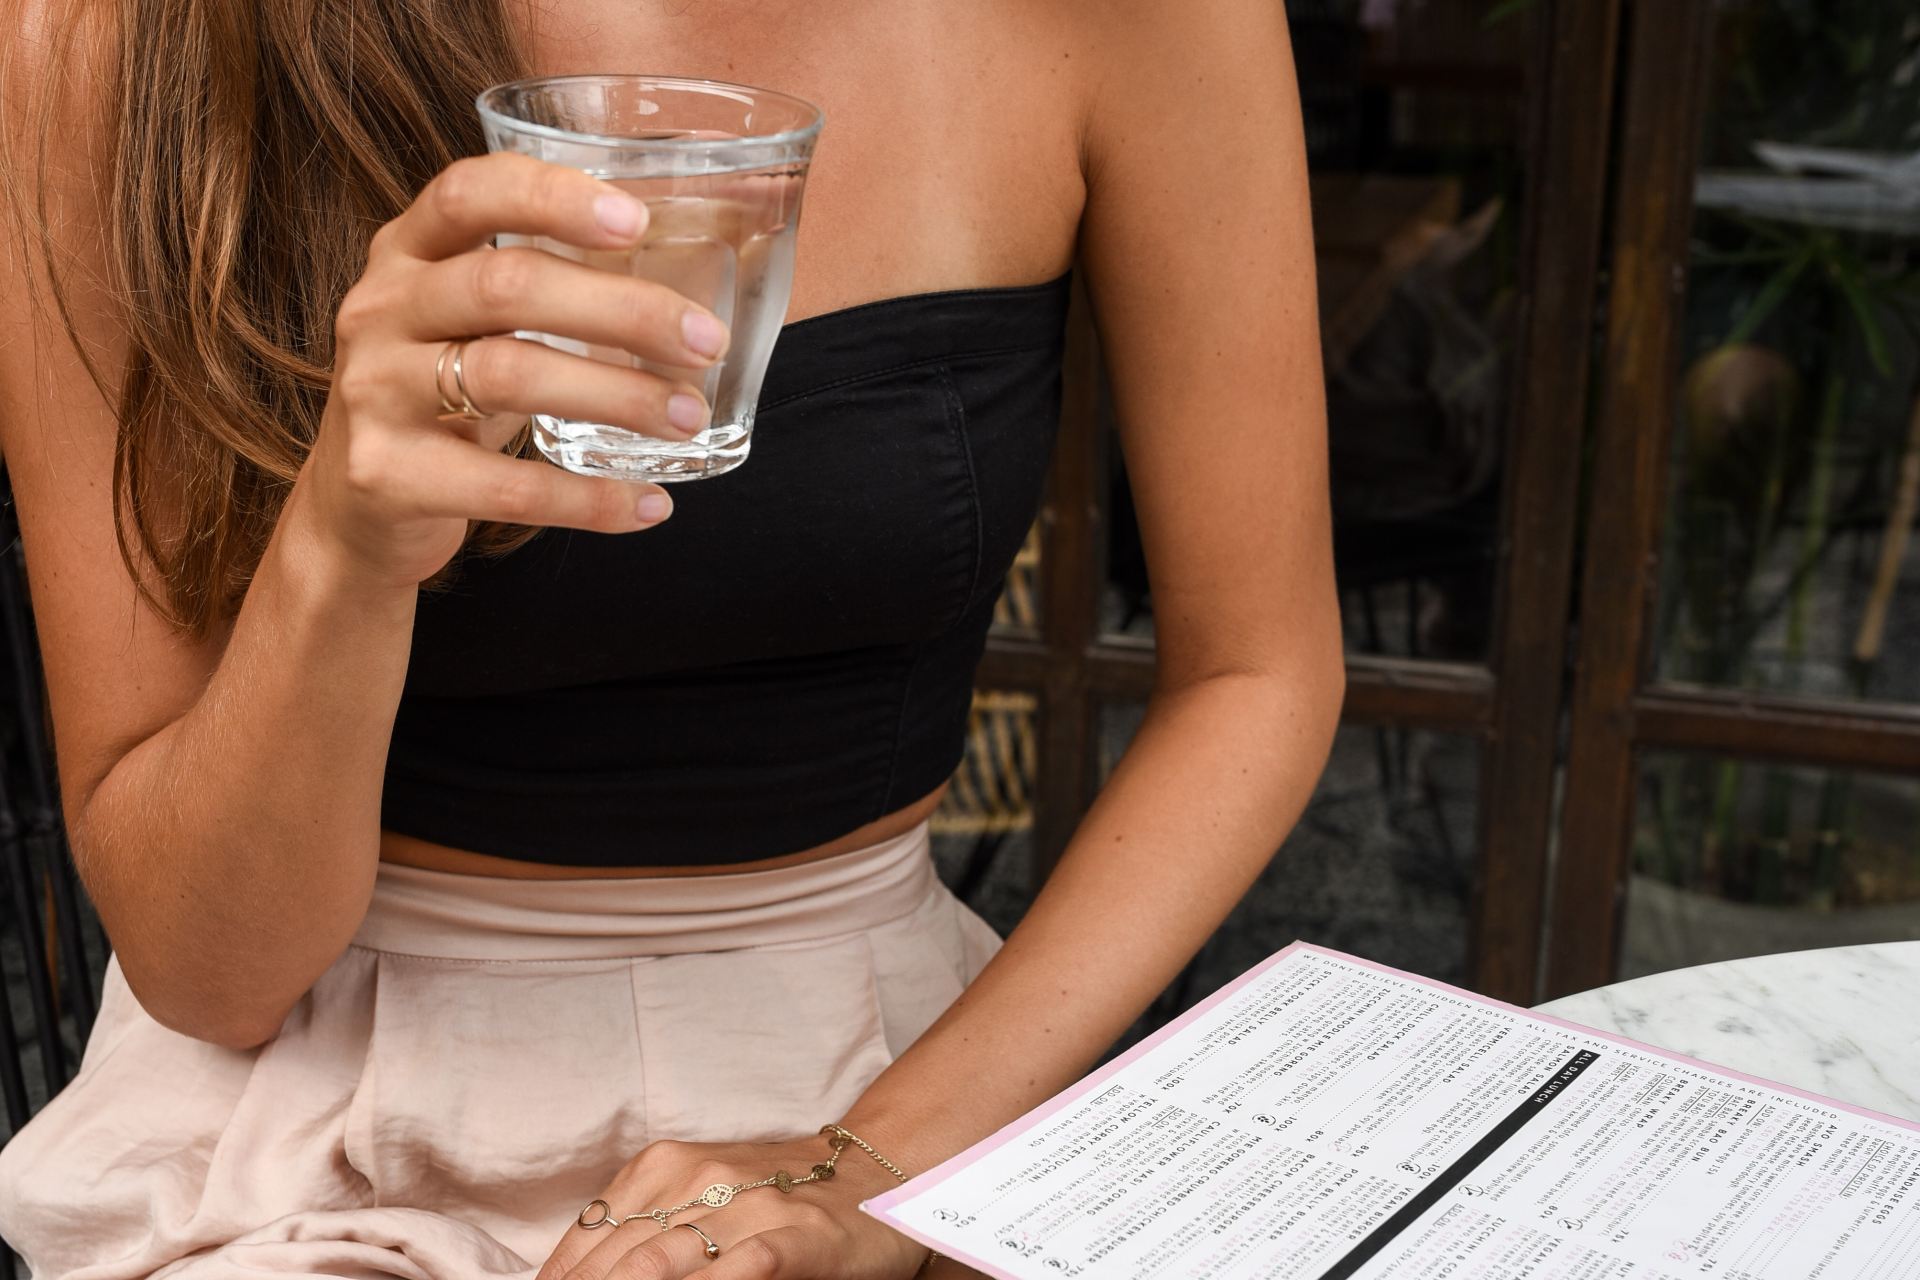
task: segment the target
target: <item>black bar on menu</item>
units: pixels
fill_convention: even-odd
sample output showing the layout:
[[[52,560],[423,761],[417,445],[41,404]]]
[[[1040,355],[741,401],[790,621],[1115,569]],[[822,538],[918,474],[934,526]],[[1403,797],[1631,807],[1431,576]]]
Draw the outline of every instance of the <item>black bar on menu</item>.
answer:
[[[1599,1055],[1582,1049],[1536,1089],[1532,1094],[1454,1162],[1434,1175],[1411,1199],[1320,1276],[1319,1280],[1347,1280],[1375,1255],[1397,1238],[1407,1227],[1537,1115],[1586,1070]]]

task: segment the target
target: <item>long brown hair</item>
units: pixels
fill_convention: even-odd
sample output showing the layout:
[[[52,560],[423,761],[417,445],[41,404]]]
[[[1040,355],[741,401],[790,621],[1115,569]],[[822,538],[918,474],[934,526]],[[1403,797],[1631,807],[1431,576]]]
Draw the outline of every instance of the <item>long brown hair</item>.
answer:
[[[406,206],[434,173],[458,157],[486,149],[472,101],[484,86],[525,73],[501,0],[103,0],[113,12],[113,47],[101,60],[114,79],[100,189],[105,197],[108,281],[131,337],[116,408],[113,499],[121,555],[146,598],[178,627],[199,636],[236,612],[292,483],[314,441],[332,374],[334,313],[363,266],[372,232]],[[28,239],[37,238],[64,324],[103,395],[110,386],[78,339],[52,251],[43,179],[59,116],[45,93],[39,119],[26,126],[39,139],[37,180],[29,185],[16,162],[0,156],[0,171],[14,197]],[[532,536],[526,528],[481,525],[468,547],[499,552]],[[73,22],[57,42],[55,74],[71,62],[80,22]]]

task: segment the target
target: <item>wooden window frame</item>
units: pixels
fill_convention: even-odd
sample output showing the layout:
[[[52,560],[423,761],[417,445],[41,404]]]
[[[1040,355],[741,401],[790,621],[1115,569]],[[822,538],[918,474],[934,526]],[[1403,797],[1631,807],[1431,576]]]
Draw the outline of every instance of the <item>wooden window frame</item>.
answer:
[[[1778,695],[1654,680],[1650,644],[1680,365],[1689,238],[1694,218],[1693,192],[1712,56],[1712,0],[1636,0],[1631,8],[1607,305],[1610,318],[1594,443],[1592,507],[1605,516],[1590,523],[1582,583],[1582,622],[1572,698],[1565,796],[1553,890],[1544,994],[1556,996],[1612,982],[1617,976],[1636,821],[1640,757],[1647,750],[1677,750],[1913,775],[1920,774],[1920,706]]]

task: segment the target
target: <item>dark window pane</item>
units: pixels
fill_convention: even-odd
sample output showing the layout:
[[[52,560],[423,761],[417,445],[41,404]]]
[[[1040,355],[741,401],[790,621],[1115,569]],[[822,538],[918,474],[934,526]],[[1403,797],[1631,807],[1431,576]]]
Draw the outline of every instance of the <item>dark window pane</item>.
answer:
[[[1920,567],[1910,537],[1920,485],[1920,32],[1912,6],[1872,0],[1743,0],[1718,6],[1716,52],[1702,142],[1686,305],[1685,364],[1678,396],[1654,655],[1660,678],[1818,695],[1910,700],[1920,697]]]
[[[1920,779],[1790,766],[1679,753],[1654,753],[1642,765],[1639,811],[1620,962],[1621,978],[1706,962],[1809,948],[1920,937]]]

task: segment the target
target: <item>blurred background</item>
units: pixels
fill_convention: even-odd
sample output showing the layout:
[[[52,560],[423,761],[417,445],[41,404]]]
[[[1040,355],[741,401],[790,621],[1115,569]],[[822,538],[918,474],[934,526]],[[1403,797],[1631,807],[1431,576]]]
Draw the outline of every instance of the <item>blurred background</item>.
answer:
[[[1136,1036],[1297,937],[1524,1003],[1700,961],[1851,942],[1920,938],[1920,568],[1911,546],[1920,470],[1920,9],[1886,0],[1292,0],[1287,5],[1306,114],[1330,417],[1336,551],[1350,664],[1347,719],[1312,807],[1253,893]],[[1051,502],[983,670],[973,751],[942,821],[942,853],[984,913],[1009,928],[1138,721],[1152,676],[1154,616],[1095,337],[1081,321]]]
[[[1336,549],[1350,663],[1347,716],[1316,798],[1253,892],[1115,1052],[1288,942],[1302,938],[1524,1004],[1660,969],[1803,947],[1920,937],[1920,560],[1911,544],[1920,480],[1920,14],[1897,0],[1288,0],[1309,145],[1330,420]],[[1048,501],[1009,582],[977,688],[968,756],[934,825],[942,875],[1004,933],[1013,927],[1139,721],[1154,673],[1154,616],[1096,334],[1078,297],[1070,328],[1064,416]],[[11,1131],[72,1076],[91,1023],[107,949],[63,847],[18,550],[9,526],[0,562],[2,918],[0,1076]]]

